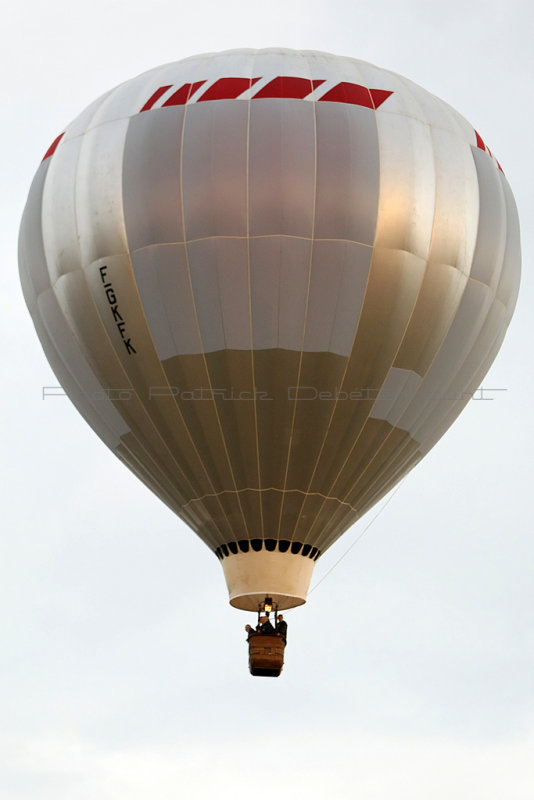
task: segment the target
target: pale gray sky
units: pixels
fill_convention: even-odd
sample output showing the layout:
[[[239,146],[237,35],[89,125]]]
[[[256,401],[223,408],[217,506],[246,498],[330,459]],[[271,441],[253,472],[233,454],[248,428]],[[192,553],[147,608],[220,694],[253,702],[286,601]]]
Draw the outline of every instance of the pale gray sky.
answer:
[[[529,2],[351,2],[347,1],[201,2],[188,6],[167,0],[77,3],[32,1],[4,7],[2,137],[4,168],[1,247],[6,278],[0,291],[4,386],[0,399],[3,428],[2,523],[0,573],[0,799],[5,800],[163,800],[167,798],[322,798],[376,800],[530,800],[534,794],[534,529],[531,496],[534,382],[531,351],[534,290],[530,267],[533,258],[532,43],[533,14]],[[310,597],[307,606],[289,613],[290,636],[283,675],[278,681],[249,677],[243,627],[248,615],[230,608],[220,565],[205,546],[114,459],[63,396],[42,400],[42,387],[58,385],[37,340],[18,285],[16,246],[19,222],[31,179],[48,145],[86,105],[109,88],[153,66],[201,52],[276,45],[328,51],[367,60],[405,75],[453,105],[475,126],[500,161],[515,194],[522,225],[524,273],[518,306],[506,341],[479,394],[439,444],[410,475],[361,540]],[[338,560],[373,517],[372,511],[319,561],[314,583]]]

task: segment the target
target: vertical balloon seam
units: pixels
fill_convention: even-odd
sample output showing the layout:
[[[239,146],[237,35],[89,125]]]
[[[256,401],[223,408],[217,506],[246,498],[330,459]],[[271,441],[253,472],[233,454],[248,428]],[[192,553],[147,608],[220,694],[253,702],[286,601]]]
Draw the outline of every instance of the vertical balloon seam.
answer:
[[[249,276],[249,303],[251,350],[251,360],[253,367],[252,379],[255,387],[257,385],[258,375],[258,360],[256,356],[256,347],[254,323],[255,319],[253,297],[254,284],[253,263],[253,258],[251,250],[251,228],[255,227],[251,223],[251,140],[252,113],[253,107],[250,98],[248,102],[247,131],[247,146],[246,163],[247,179],[246,202],[247,236],[247,261]],[[254,419],[256,442],[256,449],[258,465],[259,493],[262,533],[262,539],[266,538],[266,514],[268,517],[268,509],[266,505],[266,493],[269,493],[269,487],[264,486],[265,478],[261,468],[262,459],[261,452],[265,447],[264,437],[260,433],[259,411],[257,401],[255,396],[254,401]],[[253,61],[254,65],[257,56],[255,55]],[[279,320],[279,304],[277,310]]]
[[[293,489],[287,489],[287,478],[289,466],[291,459],[291,444],[294,428],[294,422],[295,418],[293,414],[291,433],[288,449],[288,457],[286,463],[286,468],[284,484],[284,489],[277,489],[273,486],[271,490],[280,491],[282,495],[279,514],[278,540],[280,541],[281,533],[281,520],[283,512],[283,508],[288,492],[292,493]],[[312,228],[310,240],[310,251],[308,257],[308,293],[306,306],[308,309],[310,279],[311,267],[313,255],[313,230]],[[299,350],[299,375],[302,362],[302,353],[303,349],[302,344],[306,334],[306,330],[304,326],[301,337],[301,346]],[[316,154],[316,136],[314,139],[314,151]],[[316,166],[316,158],[314,155],[314,169]],[[316,179],[314,185],[314,191],[316,191]],[[316,107],[314,102],[313,108],[314,112]],[[305,64],[309,69],[309,63]],[[310,85],[312,85],[310,74]],[[314,125],[315,123],[315,113],[314,114]],[[315,199],[314,201],[314,211],[315,209]]]
[[[229,448],[228,450],[229,458],[235,466],[236,479],[233,494],[233,502],[239,502],[247,522],[247,533],[250,540],[258,537],[258,525],[261,529],[261,515],[260,496],[252,493],[243,494],[242,490],[249,484],[243,476],[242,466],[247,460],[247,449],[242,437],[234,438],[235,430],[239,428],[238,417],[243,414],[242,425],[247,427],[249,434],[246,439],[257,442],[256,432],[250,434],[250,424],[255,428],[256,423],[255,408],[255,395],[253,391],[252,406],[247,403],[244,410],[237,404],[225,405],[224,400],[221,409],[221,423],[227,431]],[[229,346],[229,342],[225,339],[225,346],[217,355],[225,379],[233,388],[235,379],[237,385],[240,379],[240,371],[246,386],[253,386],[254,372],[252,352],[250,304],[250,271],[248,242],[245,235],[243,254],[246,258],[246,277],[244,276],[246,290],[239,302],[242,314],[246,310],[247,342],[248,347],[244,348],[249,354],[244,356],[244,361],[237,373],[232,350]],[[245,125],[244,152],[240,154],[244,169],[244,192],[245,232],[248,226],[247,211],[247,179],[248,175],[247,154],[249,114],[249,102],[247,101],[244,123]],[[217,273],[219,284],[225,279],[222,266]],[[257,469],[258,458],[257,445],[254,449],[253,461]],[[225,338],[228,321],[226,313],[223,320]],[[248,416],[249,409],[252,411],[252,422]],[[249,482],[254,483],[253,473]],[[219,296],[223,297],[223,292],[219,290]],[[236,538],[241,538],[236,531]],[[235,445],[232,449],[232,441]]]
[[[198,313],[195,300],[192,278],[186,227],[184,195],[183,178],[183,160],[184,138],[187,121],[188,111],[187,103],[184,108],[184,113],[181,142],[180,147],[180,161],[181,165],[180,174],[180,192],[183,211],[184,238],[185,246],[185,255],[195,318],[202,346],[202,356],[212,398],[213,407],[223,444],[226,458],[230,472],[231,477],[235,490],[237,488],[225,438],[217,408],[207,361],[202,334],[198,317]],[[243,521],[244,529],[250,537],[244,512],[238,494],[236,496]],[[232,530],[232,534],[236,542],[238,541],[236,533]],[[224,517],[224,510],[218,497],[221,508]]]
[[[308,485],[305,493],[307,496],[301,504],[291,535],[291,539],[298,538],[297,534],[297,530],[306,506],[307,498],[317,496],[323,497],[324,502],[321,508],[323,508],[327,501],[334,500],[338,503],[342,503],[341,498],[318,492],[310,492],[320,461],[322,453],[328,438],[331,422],[333,418],[339,397],[339,393],[336,396],[336,404],[331,413],[323,435],[321,444],[317,449],[315,455],[315,464],[310,477],[308,481]],[[342,283],[340,279],[340,284],[336,298],[336,308],[339,308],[339,304],[341,299]],[[342,106],[345,117],[349,122],[351,115],[351,108]],[[351,346],[349,353],[345,358],[345,370],[342,375],[345,375],[350,358]],[[333,324],[330,335],[330,343],[336,327]],[[358,320],[364,304],[364,299],[362,298]],[[332,511],[332,515],[338,514],[338,510]],[[356,335],[357,324],[356,323],[354,336]],[[340,385],[343,381],[343,377],[340,377]],[[357,509],[351,507],[353,511],[357,513]],[[306,536],[311,536],[311,529]],[[330,346],[328,351],[333,352]],[[352,265],[353,270],[356,265]],[[336,318],[336,314],[334,314],[334,319]],[[351,150],[351,158],[353,154]]]
[[[296,101],[273,98],[250,102],[249,170],[249,204],[248,215],[252,241],[251,260],[251,290],[256,296],[256,304],[252,299],[252,318],[253,330],[260,340],[253,340],[255,370],[254,381],[261,374],[262,362],[259,352],[262,344],[258,326],[258,285],[253,283],[259,279],[258,264],[258,243],[271,243],[278,256],[266,267],[276,276],[276,291],[273,296],[275,314],[270,321],[267,351],[285,347],[282,339],[283,309],[282,305],[284,276],[282,269],[285,248],[295,240],[294,231],[285,231],[282,216],[276,224],[281,223],[282,227],[273,227],[273,220],[268,228],[258,224],[262,219],[262,211],[258,205],[257,190],[255,200],[252,191],[254,177],[262,167],[267,168],[264,150],[265,142],[258,135],[258,127],[262,121],[261,112],[271,114],[276,121],[280,135],[279,147],[283,146],[284,119],[287,111]],[[280,518],[280,512],[284,498],[282,482],[275,482],[282,477],[269,474],[267,467],[262,475],[262,511],[265,530],[268,525],[268,537],[280,541],[280,532],[276,528],[276,517]],[[258,412],[265,411],[265,407],[257,409],[259,449],[264,455],[270,446],[269,433],[280,436],[279,450],[281,454],[286,444],[289,452],[289,441],[279,409],[275,406],[269,422]],[[284,179],[283,172],[278,172],[277,180]],[[282,469],[282,458],[278,464]],[[280,214],[284,211],[281,205]]]
[[[352,356],[360,327],[361,319],[366,300],[373,271],[373,264],[375,260],[374,253],[374,243],[372,244],[373,252],[367,277],[366,285],[357,325],[355,329],[353,340],[349,355],[346,362],[344,371],[339,385],[342,386],[350,366]],[[359,440],[370,414],[372,409],[370,408],[366,419],[363,423],[350,451],[345,461],[332,482],[326,494],[331,497],[333,488],[356,445]],[[325,446],[327,441],[332,422],[340,399],[336,397],[328,426],[316,464],[316,467],[310,480],[310,487],[316,472],[317,468]],[[378,158],[380,163],[379,129],[378,128],[377,115],[380,111],[373,111],[374,117],[376,132]],[[319,516],[321,511],[324,507],[325,503],[323,502],[309,530],[309,535],[312,536],[314,529],[319,522]],[[378,218],[378,214],[380,206],[380,178],[377,199],[375,229],[375,238],[377,228]],[[381,172],[379,167],[379,177]]]
[[[227,512],[223,503],[224,495],[219,494],[210,477],[209,483],[212,489],[213,495],[219,507],[224,523],[228,530],[227,538],[235,537],[235,532],[230,523]],[[201,498],[206,496],[206,490],[204,489],[198,494],[196,499],[200,498],[197,507],[204,508],[207,512],[208,506],[202,503]],[[190,274],[188,273],[189,290],[192,303],[194,303],[194,293],[192,281],[190,281]],[[202,362],[204,371],[209,381],[210,377],[205,357],[203,356]],[[217,523],[218,514],[215,518],[212,512],[208,511],[213,520],[215,527],[220,529],[220,521]],[[219,530],[216,544],[220,544],[221,535],[224,538],[224,534]],[[221,441],[220,424],[217,430],[218,441]],[[209,446],[209,437],[206,433],[207,446]],[[195,317],[195,323],[199,326],[198,317]],[[202,341],[200,337],[200,331],[198,331],[199,335],[199,340],[202,347]],[[213,449],[210,450],[210,458],[213,454]],[[212,392],[212,400],[215,394]]]
[[[313,113],[314,161],[313,166],[314,173],[313,182],[314,192],[312,210],[312,216],[310,228],[310,246],[308,258],[308,273],[305,306],[305,311],[302,331],[297,374],[295,398],[293,402],[293,407],[285,470],[282,499],[279,513],[277,537],[280,541],[283,514],[291,454],[293,444],[294,430],[297,408],[297,399],[301,376],[304,347],[309,306],[312,264],[314,245],[314,234],[316,207],[317,169],[317,137],[316,104],[313,100],[311,106]],[[311,86],[311,69],[307,60],[305,61]],[[282,99],[282,108],[284,104]]]
[[[206,496],[210,495],[213,497],[217,496],[217,494],[221,494],[216,492],[215,488],[211,482],[210,480],[210,484],[213,491],[210,493],[208,493],[204,491],[204,493],[201,492],[200,494]],[[197,495],[197,499],[198,497],[198,493],[196,493]],[[223,511],[222,507],[221,510]],[[176,399],[175,402],[177,402]]]
[[[215,493],[215,488],[209,473],[204,464],[194,440],[192,433],[175,396],[170,392],[173,397],[176,410],[182,422],[189,440],[203,472],[209,484]],[[185,122],[185,111],[182,123],[182,128],[180,134],[179,158],[181,162],[181,153]],[[203,508],[204,512],[211,518],[213,526],[217,531],[218,526],[215,520],[207,509]],[[156,355],[160,364],[163,373],[168,383],[168,378],[164,367],[158,355]],[[181,510],[188,501],[184,498],[179,507],[180,515],[182,514]],[[214,552],[217,545],[217,540],[213,538],[212,547]],[[221,515],[222,519],[226,519],[222,505],[221,508]],[[191,298],[194,305],[194,298],[192,290],[192,286],[190,283]],[[191,495],[198,495],[198,491],[194,490]],[[185,230],[184,233],[184,246],[186,246],[185,239]],[[139,298],[141,308],[143,307],[141,299]],[[147,320],[148,331],[150,331],[150,327]],[[183,200],[181,197],[182,207],[183,205]],[[200,533],[197,529],[196,531],[200,536]],[[156,280],[158,278],[156,270]],[[194,531],[197,526],[193,526]],[[231,529],[229,525],[228,526],[231,533]],[[190,497],[190,500],[195,498]],[[156,247],[160,246],[158,243]]]
[[[254,354],[254,335],[252,305],[252,284],[250,238],[250,197],[249,176],[250,165],[249,161],[250,155],[250,131],[251,109],[251,97],[247,102],[247,129],[245,162],[246,160],[246,181],[245,185],[246,201],[246,233],[247,265],[248,279],[250,354],[252,383],[254,388],[253,403],[256,449],[256,463],[258,486],[260,491],[262,487],[262,481],[260,451],[260,443],[256,389],[256,370]],[[263,492],[259,491],[259,510],[260,516],[261,538],[265,540],[265,528],[263,502]],[[250,79],[253,79],[257,54],[252,53],[250,63]]]
[[[214,397],[214,408],[218,418],[222,442],[227,454],[227,463],[233,477],[234,490],[219,492],[218,495],[230,494],[240,507],[244,525],[244,529],[250,538],[250,533],[248,529],[247,514],[244,512],[238,492],[237,481],[235,475],[231,451],[227,445],[226,436],[227,436],[226,425],[217,408],[216,401]],[[224,338],[223,345],[220,355],[221,359],[225,361],[226,365],[222,370],[226,371],[226,367],[231,366],[228,362],[224,355],[228,347],[226,324],[223,307],[221,304],[221,314],[222,334]],[[224,409],[235,417],[237,411],[235,407]],[[237,542],[240,535],[238,531],[232,530],[232,534]],[[221,276],[219,267],[216,272],[216,278],[219,285]],[[212,380],[208,364],[208,359],[206,359],[206,368],[210,381]],[[222,293],[219,289],[218,296],[222,297]],[[215,109],[219,104],[211,111],[215,114]],[[225,232],[224,238],[233,238],[227,237]],[[249,77],[249,82],[253,79]]]
[[[312,102],[313,114],[314,146],[313,215],[311,223],[311,243],[309,259],[308,284],[306,302],[306,311],[302,335],[299,364],[299,374],[294,402],[292,420],[292,433],[285,480],[285,484],[287,488],[287,477],[292,453],[294,428],[298,410],[298,389],[300,383],[303,364],[306,338],[308,331],[310,308],[310,303],[313,298],[312,293],[312,281],[314,274],[314,268],[316,272],[320,269],[318,262],[314,263],[316,250],[317,198],[318,168],[318,154],[317,101],[313,98]],[[303,494],[303,498],[300,504],[300,509],[294,525],[289,536],[291,542],[301,538],[310,542],[310,531],[302,532],[302,537],[297,537],[297,528],[307,501],[311,494],[308,486],[305,491],[294,489],[299,493]],[[311,85],[313,86],[312,68],[309,59],[307,63]],[[327,498],[323,493],[316,493],[323,497],[325,502],[329,499],[337,500],[337,498]],[[318,462],[318,456],[316,451],[315,458],[316,467]]]
[[[192,448],[205,475],[213,490],[215,491],[208,472],[204,466],[193,437],[190,431],[182,411],[169,385],[169,397],[173,397],[174,402],[177,414],[181,421]],[[168,376],[164,366],[159,356],[152,334],[151,328],[145,312],[143,303],[136,281],[134,281],[140,307],[144,314],[147,329],[151,337],[158,362],[160,364],[163,375],[168,384]],[[160,282],[159,271],[154,268],[151,273],[153,284],[158,287],[159,294],[163,296],[163,289]],[[192,486],[189,500],[195,495],[199,494],[198,489],[193,490]],[[167,305],[163,304],[163,310],[168,320]],[[161,242],[150,246],[150,248],[158,248],[162,246]],[[123,192],[124,190],[124,181],[123,183]],[[186,502],[185,497],[183,502]],[[169,322],[169,328],[171,327]]]
[[[322,442],[316,457],[315,466],[310,477],[309,483],[306,491],[309,492],[319,465],[323,451],[327,441],[332,421],[340,398],[336,397],[334,401],[334,406],[331,413]],[[354,333],[352,345],[348,356],[345,363],[345,368],[340,379],[340,387],[343,383],[350,363],[350,356],[356,339],[361,318],[361,313],[365,304],[365,299],[372,269],[372,257],[367,276],[366,285],[360,309],[360,315]],[[306,503],[303,502],[291,534],[292,539],[295,535]],[[315,161],[315,191],[317,187],[317,135],[315,141],[316,160]],[[317,514],[317,519],[326,502],[325,498]],[[308,536],[312,536],[313,524],[308,531]],[[376,116],[374,118],[378,139],[378,130],[376,120]],[[331,494],[329,490],[326,494],[329,498]],[[314,115],[316,131],[316,112]],[[375,235],[376,233],[376,221],[375,223]],[[316,104],[313,109],[316,111]],[[378,200],[377,202],[377,211],[378,209]],[[377,115],[375,110],[373,113]]]
[[[351,487],[346,493],[344,499],[347,499],[360,483],[364,482],[366,473],[371,469],[374,461],[380,458],[380,453],[394,434],[395,430],[403,430],[398,427],[398,423],[402,417],[403,411],[395,423],[391,423],[391,428],[384,439],[363,470],[358,475]],[[410,314],[407,319],[404,331],[401,337],[395,354],[392,360],[392,368],[394,365],[399,352],[403,344],[418,303],[421,297],[424,281],[430,265],[428,254],[425,263],[425,268],[422,274],[418,289]],[[385,472],[389,469],[388,462],[381,462],[373,480],[366,491],[369,492],[375,484],[379,482]],[[411,82],[401,79],[404,91],[409,95],[411,100],[418,105],[417,98],[413,89]],[[430,140],[434,154],[434,191],[437,192],[437,183],[435,179],[437,171],[437,166],[434,139],[431,134]],[[340,469],[333,485],[337,482],[344,468],[354,449],[354,445],[342,467]],[[409,435],[401,446],[401,450],[406,448],[413,441],[413,437]],[[391,484],[390,488],[401,478],[403,473],[401,472],[397,479]],[[434,217],[433,228],[435,224],[436,210],[436,203],[434,203]],[[380,390],[384,387],[388,372],[384,377]],[[428,246],[430,251],[432,234]],[[369,414],[365,424],[369,421]],[[409,460],[413,457],[409,456]],[[431,126],[430,130],[432,134]]]
[[[247,313],[248,337],[248,366],[250,377],[249,385],[254,384],[254,363],[252,343],[250,268],[249,226],[248,203],[248,153],[250,133],[250,100],[246,99],[246,114],[244,168],[245,233],[244,237],[247,265],[246,309]],[[250,500],[246,497],[247,508],[245,512],[241,503],[242,486],[241,481],[236,479],[234,483],[234,498],[239,504],[244,518],[249,520],[254,529],[250,531],[247,523],[246,530],[250,541],[257,536],[258,521],[263,534],[263,519],[261,503],[261,495],[257,495],[252,502],[254,510],[249,506]],[[227,321],[224,317],[223,322],[224,347],[220,354],[220,359],[224,364],[224,371],[233,387],[233,379],[232,354],[226,351],[232,349],[228,346],[226,326]],[[252,405],[255,431],[255,460],[257,472],[258,487],[260,485],[258,442],[256,404],[256,395],[253,391]],[[254,77],[253,64],[254,56],[247,54],[247,76],[248,90],[259,79]],[[235,460],[241,459],[246,460],[246,452],[239,441],[235,453]],[[240,412],[236,405],[226,410],[235,422]],[[232,465],[232,451],[229,447],[228,452],[229,461]],[[217,278],[220,286],[222,272],[218,271]],[[229,430],[229,445],[233,433]],[[218,296],[223,296],[220,290]]]

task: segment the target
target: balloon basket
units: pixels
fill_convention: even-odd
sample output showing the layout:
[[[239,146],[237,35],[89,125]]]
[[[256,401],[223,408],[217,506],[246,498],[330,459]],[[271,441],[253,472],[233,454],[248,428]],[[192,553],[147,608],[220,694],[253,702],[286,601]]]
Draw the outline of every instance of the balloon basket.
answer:
[[[250,635],[248,640],[249,646],[249,667],[251,675],[255,676],[278,677],[283,669],[285,644],[280,634],[267,634],[255,633]]]

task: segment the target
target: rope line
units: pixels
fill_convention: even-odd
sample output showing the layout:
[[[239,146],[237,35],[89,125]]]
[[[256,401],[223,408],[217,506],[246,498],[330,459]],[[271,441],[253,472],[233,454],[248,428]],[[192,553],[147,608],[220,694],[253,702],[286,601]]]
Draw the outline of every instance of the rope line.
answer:
[[[406,479],[405,477],[397,486],[384,504],[348,548],[341,556],[309,591],[308,593],[308,597],[331,573],[348,554],[352,549],[362,538],[391,501]]]

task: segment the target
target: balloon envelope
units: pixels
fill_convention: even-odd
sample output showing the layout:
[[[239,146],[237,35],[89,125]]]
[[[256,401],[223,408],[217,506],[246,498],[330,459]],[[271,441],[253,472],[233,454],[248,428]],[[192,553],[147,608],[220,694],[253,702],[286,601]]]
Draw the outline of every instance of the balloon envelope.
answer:
[[[315,560],[425,455],[455,419],[481,381],[499,349],[514,308],[519,282],[519,229],[514,200],[501,167],[472,125],[446,104],[404,78],[361,61],[322,53],[276,49],[235,51],[195,57],[154,69],[115,88],[87,108],[50,147],[34,179],[20,233],[20,270],[25,297],[47,357],[63,387],[89,424],[116,455],[205,541],[222,562],[233,606],[252,609],[268,593],[284,608],[304,602]]]

